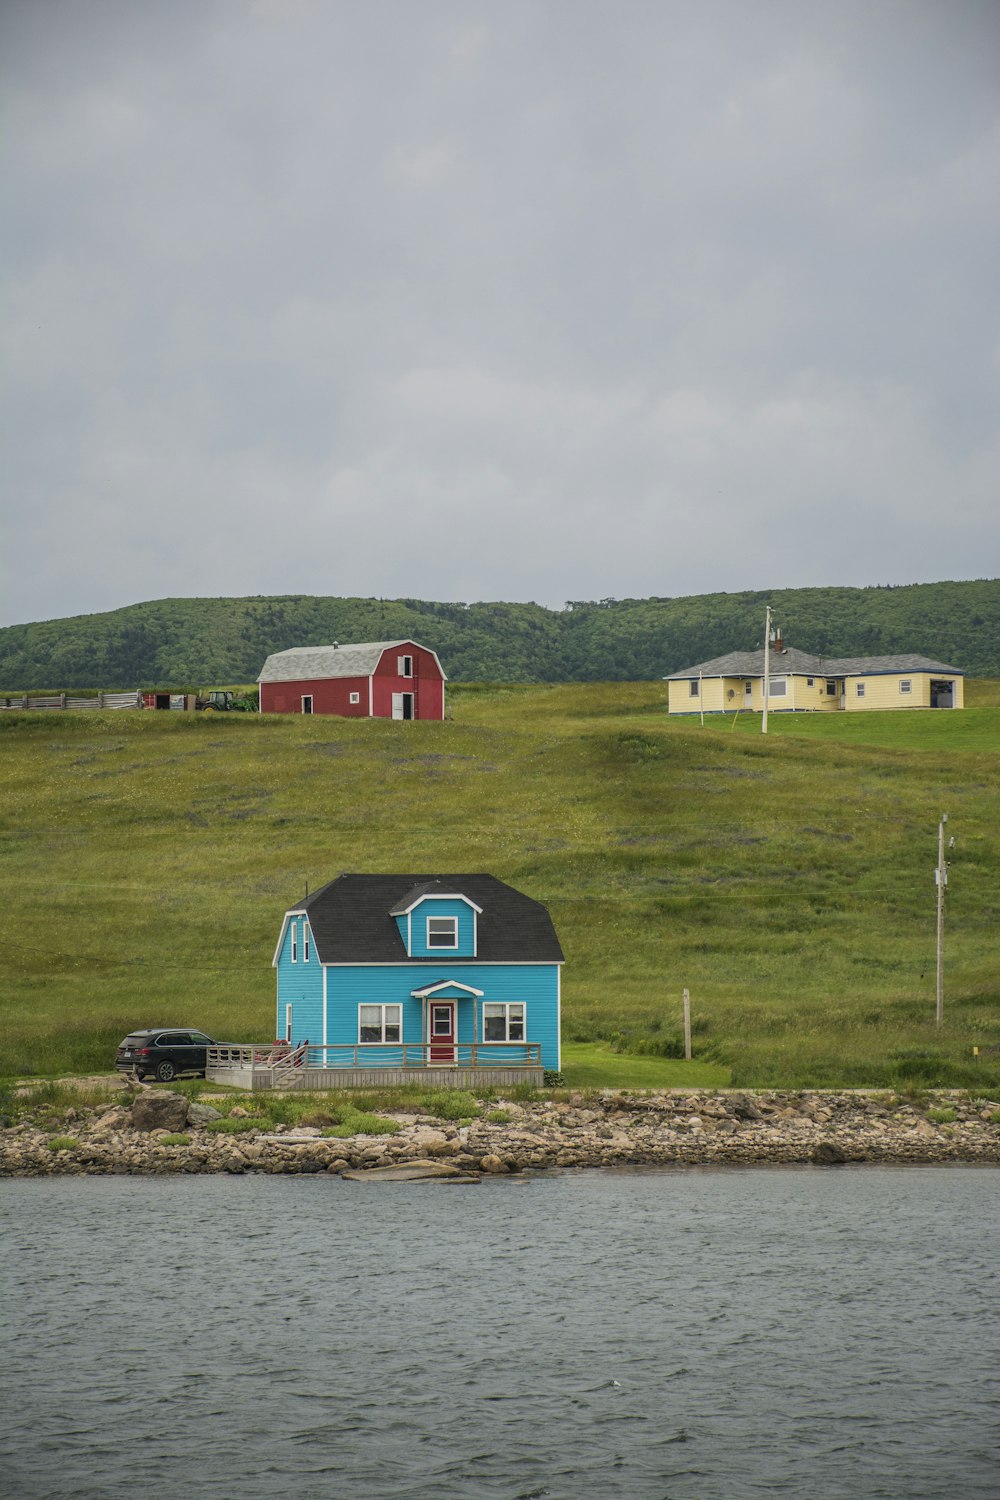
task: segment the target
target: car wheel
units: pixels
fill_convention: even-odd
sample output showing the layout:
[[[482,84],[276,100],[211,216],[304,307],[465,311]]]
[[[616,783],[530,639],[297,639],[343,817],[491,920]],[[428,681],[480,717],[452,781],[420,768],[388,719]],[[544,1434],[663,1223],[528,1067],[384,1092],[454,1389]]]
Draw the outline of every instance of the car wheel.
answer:
[[[158,1081],[165,1083],[172,1081],[176,1076],[177,1071],[174,1064],[166,1059],[156,1064],[155,1075]]]

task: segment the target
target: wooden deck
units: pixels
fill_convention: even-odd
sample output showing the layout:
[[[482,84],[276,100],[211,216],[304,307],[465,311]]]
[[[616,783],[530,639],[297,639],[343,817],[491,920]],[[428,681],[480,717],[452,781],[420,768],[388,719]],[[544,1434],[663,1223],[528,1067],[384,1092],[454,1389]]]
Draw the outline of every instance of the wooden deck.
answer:
[[[273,1048],[259,1044],[217,1044],[208,1048],[206,1079],[251,1091],[267,1089],[295,1089],[318,1090],[404,1086],[463,1089],[514,1086],[521,1082],[541,1087],[544,1076],[539,1044],[525,1043],[485,1044],[456,1044],[452,1050],[453,1062],[440,1061],[441,1048],[409,1043],[327,1047],[307,1044],[294,1048]]]

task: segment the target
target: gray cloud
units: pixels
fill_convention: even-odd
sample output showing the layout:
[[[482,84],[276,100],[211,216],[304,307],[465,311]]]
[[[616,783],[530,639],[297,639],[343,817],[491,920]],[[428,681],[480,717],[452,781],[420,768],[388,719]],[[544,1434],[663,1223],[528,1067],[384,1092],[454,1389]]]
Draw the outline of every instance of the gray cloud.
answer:
[[[279,0],[9,1],[5,13],[5,450],[0,548],[0,623],[43,618],[172,594],[300,592],[562,600],[822,583],[900,582],[997,574],[1000,371],[996,289],[1000,162],[1000,20],[992,2],[678,3]]]

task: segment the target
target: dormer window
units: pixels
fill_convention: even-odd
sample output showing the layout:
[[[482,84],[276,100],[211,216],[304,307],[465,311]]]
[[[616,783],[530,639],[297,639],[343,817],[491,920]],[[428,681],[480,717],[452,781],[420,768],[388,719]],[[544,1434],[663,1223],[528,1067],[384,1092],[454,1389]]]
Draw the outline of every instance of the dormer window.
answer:
[[[432,916],[427,918],[427,949],[456,949],[458,945],[458,918],[454,916]]]

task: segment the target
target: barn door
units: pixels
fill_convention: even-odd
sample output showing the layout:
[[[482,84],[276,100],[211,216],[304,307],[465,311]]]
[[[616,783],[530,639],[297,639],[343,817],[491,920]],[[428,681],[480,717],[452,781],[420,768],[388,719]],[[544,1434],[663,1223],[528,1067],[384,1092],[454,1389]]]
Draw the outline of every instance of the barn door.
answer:
[[[413,719],[413,705],[414,695],[410,693],[392,693],[392,719]]]

